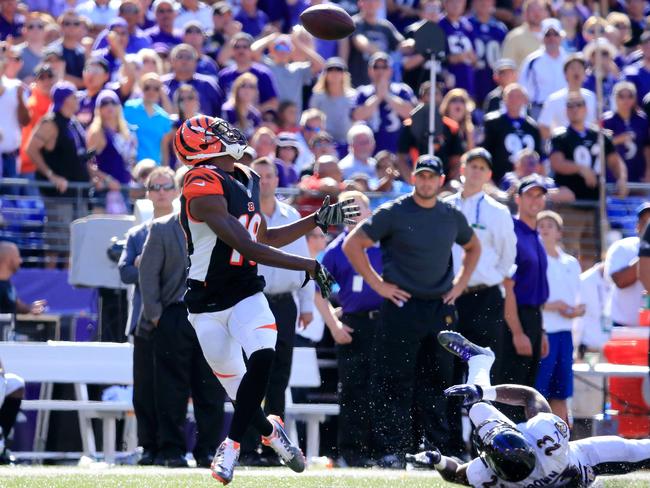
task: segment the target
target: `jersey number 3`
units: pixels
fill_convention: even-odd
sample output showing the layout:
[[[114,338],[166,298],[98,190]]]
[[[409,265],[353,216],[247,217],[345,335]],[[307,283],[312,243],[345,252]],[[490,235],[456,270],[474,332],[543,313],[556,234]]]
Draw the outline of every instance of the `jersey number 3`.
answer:
[[[537,441],[537,447],[540,448],[550,443],[549,447],[544,447],[544,452],[547,456],[551,456],[553,451],[560,449],[561,445],[554,440],[554,439],[547,435],[538,440]]]
[[[242,215],[238,220],[248,232],[253,241],[257,241],[257,236],[261,222],[261,215],[257,213],[251,217],[247,214]],[[237,250],[233,249],[230,260],[230,264],[234,266],[242,266],[244,261],[243,257]],[[250,266],[255,266],[255,261],[249,261]]]

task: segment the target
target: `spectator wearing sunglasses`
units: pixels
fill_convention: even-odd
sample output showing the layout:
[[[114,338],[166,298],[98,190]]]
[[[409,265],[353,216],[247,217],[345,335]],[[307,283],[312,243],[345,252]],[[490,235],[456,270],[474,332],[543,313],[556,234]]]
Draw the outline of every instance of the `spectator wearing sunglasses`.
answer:
[[[92,30],[96,33],[100,32],[105,27],[118,15],[118,11],[120,4],[120,0],[88,0],[76,5],[78,6],[74,9],[78,16],[82,16],[88,19],[92,26]]]
[[[325,66],[323,58],[315,51],[301,41],[298,35],[289,36],[277,33],[273,33],[253,43],[252,48],[254,54],[259,59],[271,70],[277,84],[279,102],[290,101],[295,102],[297,109],[297,115],[303,112],[303,87],[311,84],[313,79]],[[299,53],[305,57],[306,61],[297,61],[293,58]],[[269,55],[262,58],[262,54],[268,48]],[[297,116],[295,122],[299,121]]]
[[[45,29],[46,25],[54,21],[50,15],[38,12],[31,12],[27,15],[23,30],[23,34],[24,42],[16,46],[17,51],[21,57],[23,62],[22,66],[17,75],[18,78],[28,84],[32,81],[36,66],[41,62],[43,55],[43,51],[45,44]]]
[[[10,36],[16,41],[21,39],[23,25],[25,21],[24,16],[18,13],[18,0],[3,0],[0,4],[0,41],[5,41]]]
[[[258,98],[257,79],[250,73],[244,73],[236,79],[228,101],[223,105],[223,118],[228,122],[242,131],[248,140],[250,139],[255,131],[261,124],[261,115],[255,106]]]
[[[200,99],[197,89],[193,86],[189,84],[181,84],[175,92],[173,96],[173,105],[175,110],[175,114],[170,114],[172,121],[172,128],[165,137],[163,144],[166,149],[163,149],[162,158],[162,165],[177,168],[179,165],[173,145],[173,141],[178,127],[188,119],[200,113]]]
[[[126,50],[126,54],[134,54],[142,49],[152,47],[152,42],[149,36],[137,26],[141,17],[141,8],[140,3],[136,0],[123,0],[118,9],[119,18],[123,19],[126,23],[128,39]],[[103,48],[108,45],[108,31],[105,30],[99,34],[93,47],[95,50]]]
[[[65,64],[65,79],[73,83],[79,89],[84,88],[82,77],[85,64],[85,60],[86,54],[81,42],[87,31],[86,22],[73,10],[67,11],[58,18],[58,23],[61,29],[62,38],[46,47],[44,54],[46,58],[50,55],[58,56]],[[44,58],[43,62],[50,62]]]
[[[175,21],[177,14],[177,10],[176,3],[172,0],[156,0],[153,4],[152,9],[155,16],[155,25],[144,32],[150,37],[153,44],[160,43],[166,44],[170,49],[182,42],[179,29],[175,28]]]
[[[131,180],[131,169],[135,161],[137,140],[131,132],[123,115],[120,99],[114,91],[108,90],[102,90],[97,98],[94,118],[86,134],[86,143],[89,150],[95,150],[97,167],[95,186],[97,190],[96,194],[100,199],[99,208],[106,209],[104,200],[108,191],[120,191],[122,185],[127,185]]]
[[[270,70],[262,64],[254,62],[252,49],[253,39],[250,35],[244,32],[236,33],[231,39],[230,46],[232,50],[232,59],[234,63],[220,70],[218,76],[218,81],[221,88],[225,94],[229,94],[234,80],[240,75],[246,72],[250,72],[256,76],[258,81],[260,111],[264,112],[268,110],[277,110],[278,106],[278,94],[277,81]]]
[[[204,31],[201,25],[198,21],[191,21],[184,25],[182,42],[190,45],[195,49],[199,56],[197,62],[196,72],[200,74],[207,75],[216,78],[218,74],[219,68],[215,61],[206,54],[203,53],[203,48],[206,38]]]
[[[172,123],[169,113],[164,110],[160,104],[160,100],[163,92],[159,76],[154,73],[147,73],[141,77],[140,83],[142,90],[142,97],[126,101],[124,109],[124,116],[127,122],[134,130],[138,143],[136,160],[153,159],[159,166],[162,161],[162,152],[166,151],[165,136],[172,128]]]
[[[30,95],[26,102],[26,106],[29,113],[29,123],[22,127],[20,151],[20,164],[19,173],[21,177],[31,179],[35,178],[36,167],[27,154],[26,149],[31,133],[38,122],[49,110],[51,103],[51,98],[50,93],[53,86],[56,81],[54,71],[51,65],[47,64],[40,64],[35,71],[35,79],[30,88]],[[38,190],[34,187],[26,187],[29,188],[34,188],[38,195]]]
[[[324,112],[326,116],[326,130],[331,134],[340,150],[339,154],[345,154],[347,150],[347,133],[352,123],[350,115],[355,106],[356,98],[356,93],[351,84],[350,74],[343,59],[334,57],[327,60],[324,71],[320,75],[313,89],[313,93],[309,102],[310,108],[316,108]]]
[[[200,104],[199,109],[201,113],[212,116],[221,116],[222,106],[224,99],[223,92],[212,77],[197,73],[197,65],[199,54],[191,45],[183,43],[173,48],[170,54],[172,72],[163,76],[161,80],[167,89],[169,96],[173,98],[175,92],[181,84],[188,84],[194,87],[198,93]]]

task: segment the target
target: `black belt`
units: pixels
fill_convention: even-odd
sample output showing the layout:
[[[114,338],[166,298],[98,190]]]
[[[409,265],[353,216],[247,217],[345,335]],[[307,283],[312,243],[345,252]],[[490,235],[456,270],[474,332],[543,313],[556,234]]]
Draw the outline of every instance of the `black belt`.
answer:
[[[293,300],[293,295],[290,291],[286,293],[272,294],[265,294],[266,297],[269,302],[276,302],[291,299]]]
[[[498,285],[490,285],[480,284],[482,285],[478,285],[471,287],[466,288],[463,292],[462,295],[468,294],[472,294],[486,290],[496,287],[498,287]]]
[[[350,317],[367,318],[373,320],[374,320],[380,317],[380,310],[372,310],[368,311],[362,311],[349,313],[344,311],[343,315],[352,316]]]

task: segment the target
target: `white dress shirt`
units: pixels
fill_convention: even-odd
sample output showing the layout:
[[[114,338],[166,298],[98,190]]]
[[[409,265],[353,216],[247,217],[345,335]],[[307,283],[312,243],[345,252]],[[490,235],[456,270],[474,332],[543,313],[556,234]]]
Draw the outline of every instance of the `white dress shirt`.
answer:
[[[482,191],[467,198],[463,198],[461,192],[446,197],[443,201],[456,207],[464,214],[481,243],[481,253],[477,266],[470,279],[468,286],[472,287],[480,285],[494,286],[502,283],[505,277],[508,276],[515,262],[516,254],[516,238],[512,216],[507,208]],[[464,252],[461,246],[454,244],[452,250],[454,270],[457,275],[461,266]]]
[[[258,273],[265,278],[266,284],[264,294],[276,294],[293,293],[298,302],[299,313],[313,313],[314,307],[314,296],[315,290],[313,280],[309,281],[305,287],[301,288],[305,278],[305,272],[272,267],[258,264]],[[290,224],[300,219],[300,214],[291,206],[276,199],[275,211],[272,216],[265,215],[268,227],[278,227]],[[306,239],[304,236],[279,249],[285,252],[305,257],[310,257]]]
[[[573,339],[575,345],[583,344],[589,348],[596,349],[601,349],[609,339],[611,328],[611,322],[605,314],[605,309],[611,293],[611,283],[603,277],[602,262],[580,274],[580,300],[585,306],[585,315],[575,319],[573,326]]]
[[[558,257],[547,255],[548,266],[547,269],[547,276],[549,287],[549,297],[547,302],[551,302],[561,300],[573,307],[577,306],[580,302],[580,275],[581,271],[579,263],[574,257],[559,250]],[[572,331],[574,319],[563,317],[559,312],[543,310],[543,320],[544,328],[549,334],[559,332]]]
[[[619,288],[614,284],[612,284],[612,293],[606,309],[612,321],[627,326],[639,326],[639,310],[642,305],[642,299],[644,288],[638,279],[634,284],[625,288]],[[638,257],[640,239],[637,237],[629,237],[617,241],[611,245],[607,252],[605,263],[605,277],[612,282],[611,275],[630,265],[631,262]]]
[[[563,65],[567,55],[562,49],[559,56],[555,58],[549,55],[543,47],[532,53],[524,60],[518,82],[526,88],[530,102],[536,104],[542,104],[553,93],[568,86],[564,75]]]
[[[538,124],[548,127],[552,131],[560,127],[567,127],[569,123],[566,104],[568,96],[568,88],[564,88],[555,92],[544,102],[542,110],[537,120]],[[587,110],[585,122],[588,125],[596,123],[596,97],[594,93],[584,88],[580,88],[580,92],[585,101]]]

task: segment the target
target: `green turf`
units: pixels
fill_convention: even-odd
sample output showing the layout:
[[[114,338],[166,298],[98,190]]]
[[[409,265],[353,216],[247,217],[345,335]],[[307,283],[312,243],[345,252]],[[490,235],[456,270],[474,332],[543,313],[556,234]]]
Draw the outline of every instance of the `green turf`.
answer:
[[[176,473],[170,470],[159,472],[150,472],[119,474],[104,471],[96,473],[86,471],[57,473],[56,467],[46,471],[33,472],[29,469],[18,469],[0,470],[0,488],[7,488],[168,488],[201,487],[219,488],[222,486],[210,478],[206,471],[194,473]],[[450,486],[438,478],[404,473],[391,473],[381,474],[375,473],[371,476],[355,473],[351,474],[344,471],[333,471],[326,473],[296,475],[274,472],[264,475],[255,473],[239,475],[227,488],[407,488],[439,488]],[[610,480],[605,483],[605,488],[648,488],[649,480]]]

